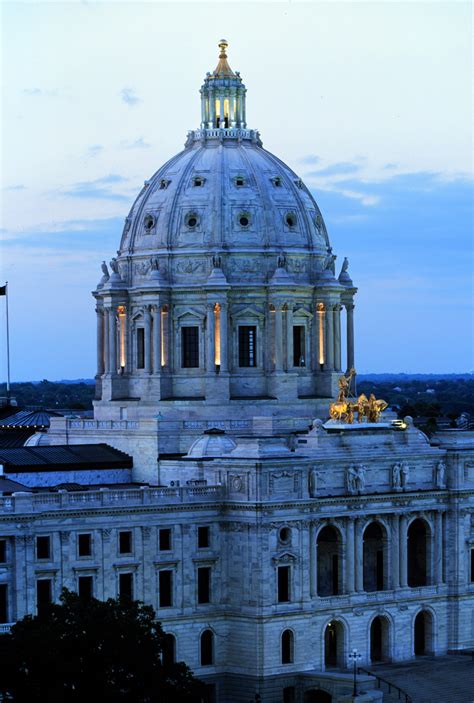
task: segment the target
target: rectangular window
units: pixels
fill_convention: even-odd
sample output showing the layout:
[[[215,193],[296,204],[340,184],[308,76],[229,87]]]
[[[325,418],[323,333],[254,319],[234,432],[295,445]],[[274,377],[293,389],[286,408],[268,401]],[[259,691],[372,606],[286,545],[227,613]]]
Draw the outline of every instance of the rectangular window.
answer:
[[[52,600],[52,579],[39,579],[36,583],[37,607],[38,614],[41,614],[45,608],[46,608],[51,604]]]
[[[290,602],[290,566],[278,566],[278,572],[277,576],[278,580],[278,602]]]
[[[132,600],[133,598],[133,573],[119,573],[119,596],[127,599]]]
[[[256,367],[256,326],[239,326],[239,367]]]
[[[0,623],[5,623],[9,622],[8,617],[8,589],[7,584],[0,584]]]
[[[208,548],[210,545],[210,528],[207,526],[198,527],[198,548]]]
[[[293,366],[298,367],[303,367],[306,365],[305,350],[305,327],[302,325],[293,326]]]
[[[93,596],[93,576],[78,576],[78,594],[82,599],[86,600],[90,600]]]
[[[172,592],[173,578],[173,572],[170,570],[159,570],[159,607],[171,607],[173,604],[173,596]]]
[[[145,359],[145,345],[144,328],[137,328],[136,332],[137,354],[137,369],[143,369],[145,364],[144,365]]]
[[[49,559],[51,555],[51,549],[50,547],[51,541],[49,536],[38,536],[36,539],[36,559]]]
[[[196,326],[188,326],[186,327],[182,327],[181,331],[182,339],[181,337],[182,347],[182,368],[195,368],[199,367],[199,328]]]
[[[202,604],[210,602],[210,581],[211,571],[210,567],[199,567],[197,571],[198,571],[198,603]]]
[[[119,531],[119,554],[130,554],[132,551],[132,531]]]
[[[0,539],[0,563],[6,563],[7,559],[7,541],[4,539]]]
[[[159,529],[159,547],[160,551],[166,551],[171,550],[171,529],[167,528]]]
[[[92,535],[89,533],[86,533],[77,535],[77,539],[78,555],[80,557],[87,557],[92,555]]]

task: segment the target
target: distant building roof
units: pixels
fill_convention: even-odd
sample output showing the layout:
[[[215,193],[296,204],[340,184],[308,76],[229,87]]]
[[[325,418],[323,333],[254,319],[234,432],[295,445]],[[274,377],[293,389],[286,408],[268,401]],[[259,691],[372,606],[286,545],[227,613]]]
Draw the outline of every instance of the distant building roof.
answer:
[[[133,464],[133,458],[127,454],[116,449],[106,444],[85,444],[83,445],[65,445],[7,448],[0,447],[0,464],[3,464],[6,473],[33,471],[41,472],[46,471],[81,470],[132,468]]]
[[[27,487],[22,484],[12,480],[0,475],[0,495],[10,495],[16,492],[31,492],[31,488]]]
[[[46,410],[41,408],[34,410],[21,410],[0,419],[0,428],[33,428],[37,429],[50,427],[50,416],[59,416],[60,414],[54,411]]]

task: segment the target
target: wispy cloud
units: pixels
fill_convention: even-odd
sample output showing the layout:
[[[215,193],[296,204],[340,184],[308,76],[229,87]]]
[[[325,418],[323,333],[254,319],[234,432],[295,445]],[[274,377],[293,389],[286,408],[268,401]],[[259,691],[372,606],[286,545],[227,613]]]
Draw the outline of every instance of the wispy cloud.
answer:
[[[308,174],[309,176],[318,177],[323,177],[345,175],[351,174],[360,171],[362,167],[362,163],[346,162],[341,162],[337,163],[331,164],[324,168],[313,171]]]
[[[321,160],[319,156],[312,154],[310,154],[300,159],[301,163],[310,165],[314,165],[320,162]]]
[[[18,191],[25,190],[26,188],[26,186],[22,184],[15,184],[17,185],[7,186],[1,189],[4,191]]]
[[[77,198],[111,200],[119,200],[117,201],[129,200],[129,196],[114,191],[107,187],[111,185],[121,183],[128,180],[117,174],[109,174],[109,175],[90,181],[83,181],[72,184],[70,188],[61,192],[68,196]]]
[[[23,89],[22,93],[29,97],[58,97],[59,94],[57,90],[47,90],[36,87],[34,88],[27,88]]]
[[[131,140],[125,140],[121,142],[121,146],[126,149],[147,149],[151,147],[151,144],[145,141],[143,137],[140,137],[135,140],[129,141]]]
[[[134,89],[130,88],[123,88],[120,92],[121,98],[124,103],[130,106],[134,106],[140,102],[141,102],[141,98],[139,98]]]
[[[102,152],[104,148],[103,146],[99,144],[94,144],[96,145],[91,145],[87,150],[87,155],[91,157],[95,157]]]

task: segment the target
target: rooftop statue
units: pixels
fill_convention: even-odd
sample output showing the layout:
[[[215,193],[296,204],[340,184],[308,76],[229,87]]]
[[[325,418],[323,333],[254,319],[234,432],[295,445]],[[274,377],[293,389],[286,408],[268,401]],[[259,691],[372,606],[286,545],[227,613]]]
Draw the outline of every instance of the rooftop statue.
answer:
[[[388,406],[387,402],[381,399],[376,399],[373,393],[368,399],[364,393],[357,398],[350,398],[350,388],[352,379],[356,373],[355,369],[351,368],[348,375],[344,375],[339,378],[339,393],[336,401],[330,404],[330,419],[338,421],[347,424],[353,424],[354,420],[354,415],[357,411],[357,417],[358,423],[364,422],[364,417],[368,423],[378,423],[381,414]]]

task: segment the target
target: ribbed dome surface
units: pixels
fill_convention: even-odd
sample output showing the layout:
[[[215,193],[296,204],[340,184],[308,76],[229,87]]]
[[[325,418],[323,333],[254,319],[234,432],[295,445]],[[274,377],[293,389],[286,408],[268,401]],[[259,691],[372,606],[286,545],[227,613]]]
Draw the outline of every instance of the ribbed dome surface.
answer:
[[[201,129],[190,133],[186,148],[160,168],[145,185],[135,202],[126,221],[121,243],[119,261],[132,256],[135,266],[119,265],[122,277],[134,283],[147,274],[150,257],[158,257],[160,273],[172,284],[184,273],[194,273],[198,279],[206,280],[210,265],[199,265],[202,254],[210,262],[213,255],[222,255],[224,272],[231,283],[233,270],[238,272],[239,266],[226,266],[227,255],[248,252],[255,258],[257,251],[264,255],[294,252],[300,256],[311,253],[315,256],[314,265],[288,262],[288,272],[311,278],[310,271],[316,272],[327,253],[328,239],[322,216],[314,199],[297,175],[279,159],[261,147],[258,134],[250,130],[217,130],[215,135]],[[275,269],[274,255],[269,266],[262,262],[255,272],[267,279]]]

